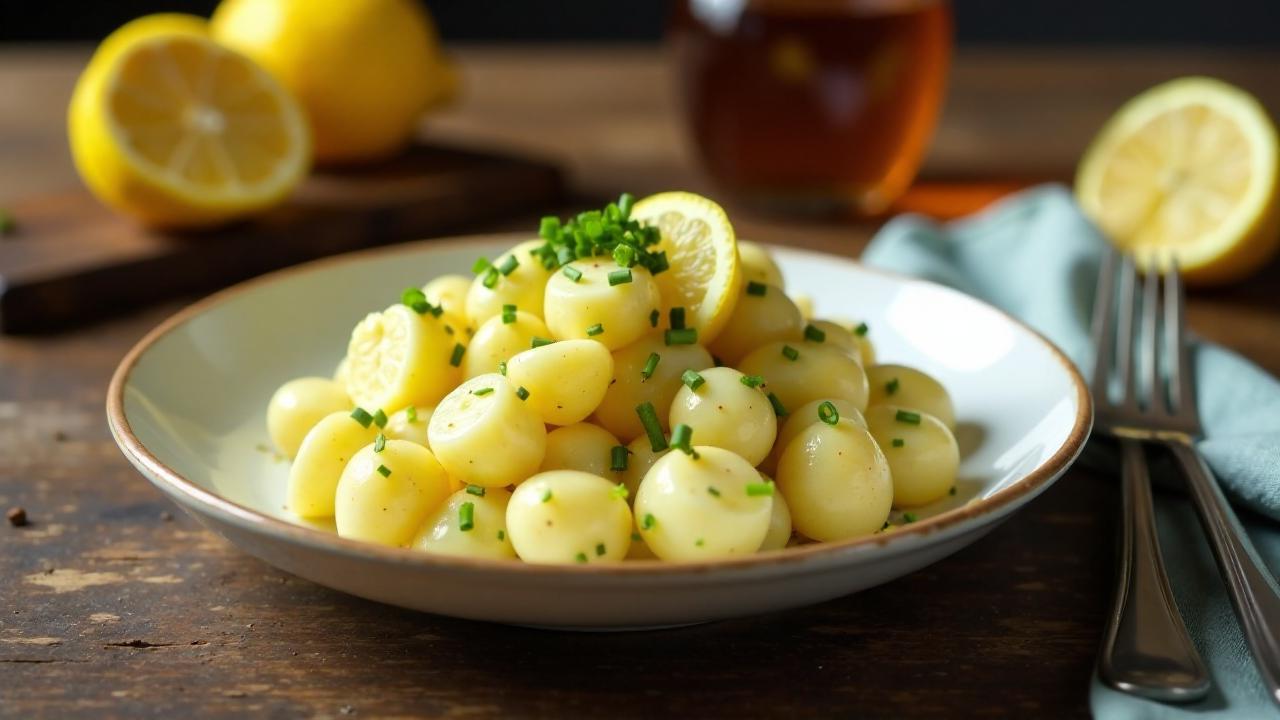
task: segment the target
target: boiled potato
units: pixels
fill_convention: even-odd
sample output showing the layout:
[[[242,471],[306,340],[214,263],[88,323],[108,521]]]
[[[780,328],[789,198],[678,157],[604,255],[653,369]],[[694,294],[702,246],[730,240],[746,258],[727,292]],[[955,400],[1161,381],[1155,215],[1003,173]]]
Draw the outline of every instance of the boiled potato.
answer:
[[[960,459],[956,440],[945,424],[932,415],[895,406],[881,404],[868,407],[866,419],[870,432],[884,453],[892,476],[895,507],[910,507],[928,504],[946,496],[955,485]]]
[[[334,380],[318,377],[304,377],[287,382],[276,391],[269,402],[267,413],[267,429],[272,442],[282,455],[291,458],[295,457],[306,433],[325,416],[335,412],[348,411],[354,406],[344,387]]]
[[[461,343],[445,330],[445,321],[428,313],[420,314],[402,304],[397,304],[380,313],[371,313],[353,329],[348,349],[347,389],[354,403],[369,410],[398,408],[410,405],[432,406],[461,380],[461,370],[452,362]]]
[[[461,483],[492,487],[502,487],[521,482],[536,472],[542,461],[546,444],[546,429],[540,417],[517,395],[516,390],[504,377],[495,373],[477,376],[463,383],[441,400],[428,425],[429,443],[437,458],[451,477]]]
[[[713,360],[709,352],[700,345],[666,345],[662,332],[656,332],[645,336],[635,343],[613,353],[614,363],[613,379],[595,412],[596,422],[626,443],[645,434],[635,408],[646,401],[653,404],[665,431],[670,431],[667,411],[681,386],[681,375],[687,370],[699,371],[713,366]],[[651,376],[646,379],[642,373],[651,354],[658,354],[659,360]]]
[[[436,554],[459,556],[509,559],[515,557],[515,551],[507,537],[506,524],[506,511],[511,495],[506,489],[472,487],[455,492],[433,513],[429,516],[411,544],[414,549]]]
[[[886,458],[868,431],[849,419],[841,418],[834,426],[820,421],[804,429],[787,446],[778,462],[777,483],[788,503],[794,528],[807,537],[822,541],[834,541],[870,534],[879,530],[887,519],[893,503],[894,488]]]
[[[652,330],[650,314],[662,306],[658,287],[648,270],[640,266],[630,267],[631,281],[613,285],[609,281],[610,273],[624,271],[614,261],[601,257],[574,261],[554,274],[546,285],[544,316],[553,338],[562,340],[592,338],[612,351],[629,345]],[[576,281],[564,273],[565,269],[582,273]]]
[[[434,407],[418,408],[415,405],[412,409],[404,408],[392,414],[382,432],[389,438],[407,440],[429,448],[429,442],[427,430],[430,419],[434,411]]]
[[[378,428],[371,423],[367,427],[352,417],[348,411],[330,413],[320,420],[305,436],[289,472],[286,504],[289,510],[300,517],[323,518],[335,516],[335,493],[344,469],[352,457],[362,448],[374,441]]]
[[[380,451],[377,445],[367,445],[356,453],[343,470],[336,490],[335,521],[339,536],[391,546],[407,546],[431,513],[444,502],[450,492],[449,482],[440,464],[428,449],[414,442],[388,439]]]
[[[802,338],[803,321],[799,310],[778,286],[766,285],[764,295],[753,295],[743,290],[725,327],[709,347],[713,355],[726,365],[735,366],[751,351],[765,344],[777,341],[788,341],[798,346]]]
[[[614,365],[613,357],[605,346],[593,340],[565,340],[523,351],[513,356],[508,363],[507,377],[514,386],[527,388],[529,394],[527,405],[538,413],[546,423],[554,425],[568,425],[579,422],[588,417],[601,402],[611,381]]]
[[[466,299],[472,283],[472,278],[457,274],[449,274],[435,278],[421,288],[428,302],[441,307],[449,324],[457,330],[465,330],[470,326],[466,310]]]
[[[670,425],[686,424],[694,431],[693,438],[697,444],[718,447],[735,452],[752,465],[757,465],[768,455],[776,437],[777,417],[765,393],[758,387],[751,387],[744,383],[744,374],[728,367],[704,369],[699,373],[703,381],[695,391],[685,384],[679,390],[670,407]]]
[[[752,281],[774,286],[780,289],[784,288],[783,276],[780,269],[769,252],[762,246],[756,243],[739,239],[737,245],[744,283]]]
[[[657,460],[668,453],[669,449],[654,451],[647,435],[642,434],[627,445],[628,453],[628,460],[627,469],[621,473],[621,478],[628,490],[628,498],[633,502],[642,480],[649,470]]]
[[[785,548],[791,540],[792,534],[792,522],[790,512],[784,496],[780,491],[773,495],[773,502],[768,531],[758,551],[760,552]],[[763,476],[765,480],[770,479]]]
[[[955,416],[953,403],[945,387],[935,379],[920,370],[900,365],[871,365],[867,370],[870,392],[869,405],[890,404],[926,413],[939,419],[952,431],[955,427]]]
[[[631,510],[614,484],[598,476],[575,470],[558,470],[536,474],[515,489],[507,510],[507,526],[511,541],[519,557],[527,562],[556,564],[619,561],[626,557],[630,545],[631,525]]]
[[[807,344],[802,347],[791,346],[799,351],[794,361],[783,353],[787,343],[774,342],[760,347],[751,353],[737,366],[744,374],[762,376],[766,382],[766,391],[775,393],[788,412],[816,399],[835,397],[849,400],[859,409],[866,408],[868,393],[867,377],[859,363],[838,350]]]
[[[538,258],[534,257],[530,252],[545,245],[543,239],[527,241],[519,244],[492,262],[494,267],[500,267],[513,256],[519,264],[509,275],[499,275],[492,289],[485,286],[486,272],[481,272],[473,280],[467,294],[465,304],[466,315],[471,327],[478,328],[495,315],[500,315],[505,304],[514,304],[518,309],[542,318],[544,294],[548,279],[555,271],[544,267]]]
[[[610,467],[613,448],[619,445],[618,440],[606,430],[590,423],[577,423],[555,429],[548,433],[546,449],[540,471],[562,470],[577,470],[608,478],[613,476]]]
[[[662,560],[706,560],[755,553],[769,532],[773,500],[773,485],[765,482],[750,464],[733,452],[719,448],[699,445],[694,447],[697,457],[680,451],[670,452],[656,462],[642,480],[635,499],[635,515],[640,534],[653,552]]]
[[[819,422],[818,409],[823,402],[830,402],[836,407],[840,417],[849,419],[861,427],[866,427],[865,419],[854,403],[848,400],[839,398],[820,398],[811,401],[800,407],[791,411],[783,418],[773,447],[767,459],[760,467],[769,472],[775,472],[779,458],[790,442],[802,431],[814,423]]]
[[[548,338],[549,332],[542,320],[538,316],[517,309],[514,322],[505,323],[501,314],[488,319],[477,330],[472,338],[463,362],[464,375],[468,378],[487,373],[499,372],[501,362],[508,361],[515,355],[531,348],[534,337]]]

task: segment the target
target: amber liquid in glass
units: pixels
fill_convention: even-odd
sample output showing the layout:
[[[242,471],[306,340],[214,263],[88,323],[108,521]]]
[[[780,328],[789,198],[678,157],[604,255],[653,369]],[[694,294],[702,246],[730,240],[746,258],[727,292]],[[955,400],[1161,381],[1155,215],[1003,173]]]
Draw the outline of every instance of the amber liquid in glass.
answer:
[[[813,212],[848,209],[860,214],[879,214],[911,184],[930,140],[943,99],[951,46],[951,17],[946,0],[680,0],[673,15],[671,36],[685,106],[696,147],[714,182],[746,201],[787,210]]]

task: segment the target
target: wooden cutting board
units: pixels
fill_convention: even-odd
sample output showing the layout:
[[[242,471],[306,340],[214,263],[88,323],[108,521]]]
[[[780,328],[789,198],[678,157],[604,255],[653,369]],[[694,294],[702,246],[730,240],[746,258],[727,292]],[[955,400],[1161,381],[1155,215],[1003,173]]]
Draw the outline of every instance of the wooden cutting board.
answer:
[[[58,195],[34,196],[6,208],[15,220],[14,232],[0,238],[0,333],[29,333],[55,331],[173,297],[206,292],[280,267],[354,249],[433,236],[478,223],[554,205],[563,195],[563,178],[555,166],[532,159],[452,148],[419,146],[390,161],[370,167],[314,173],[288,203],[261,216],[212,231],[181,233],[150,231],[109,211],[81,188]]]

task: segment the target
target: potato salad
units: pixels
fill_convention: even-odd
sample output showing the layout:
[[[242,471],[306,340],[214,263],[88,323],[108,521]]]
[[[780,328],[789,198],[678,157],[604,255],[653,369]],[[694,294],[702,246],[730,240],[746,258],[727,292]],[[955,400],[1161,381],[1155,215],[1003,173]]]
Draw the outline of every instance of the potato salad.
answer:
[[[638,200],[626,194],[601,210],[542,220],[538,235],[495,258],[477,258],[470,276],[446,275],[410,289],[356,324],[334,378],[305,377],[286,381],[269,401],[266,426],[277,451],[291,459],[286,496],[289,511],[302,518],[332,519],[340,536],[428,553],[553,564],[714,560],[884,532],[915,519],[913,510],[954,494],[959,460],[953,403],[942,384],[917,368],[878,363],[867,323],[810,317],[805,300],[788,295],[783,275],[766,247],[737,239],[722,208],[691,193],[669,192]]]

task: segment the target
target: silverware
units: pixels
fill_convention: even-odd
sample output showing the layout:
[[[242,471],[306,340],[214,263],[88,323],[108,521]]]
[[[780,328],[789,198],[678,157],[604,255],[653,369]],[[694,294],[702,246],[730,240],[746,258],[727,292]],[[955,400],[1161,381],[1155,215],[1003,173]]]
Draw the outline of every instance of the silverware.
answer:
[[[1210,686],[1209,675],[1183,623],[1170,588],[1158,542],[1144,441],[1160,438],[1167,414],[1155,412],[1155,396],[1164,394],[1157,386],[1157,280],[1149,275],[1142,280],[1143,298],[1140,353],[1134,358],[1134,322],[1138,300],[1135,293],[1138,278],[1132,259],[1108,250],[1099,275],[1092,330],[1096,356],[1090,388],[1095,406],[1095,429],[1119,440],[1122,458],[1123,519],[1117,588],[1101,651],[1098,673],[1103,681],[1120,691],[1162,701],[1182,702],[1203,699]],[[1179,334],[1165,344],[1170,350],[1183,340],[1178,323],[1166,323],[1166,332],[1176,328]],[[1190,384],[1190,374],[1175,374],[1173,385],[1183,388]],[[1134,382],[1134,362],[1141,362],[1141,382]],[[1181,302],[1168,317],[1181,319]],[[1118,384],[1119,401],[1113,401],[1110,388]],[[1120,295],[1116,299],[1117,274]]]
[[[1164,272],[1164,331],[1168,392],[1155,393],[1161,404],[1155,411],[1158,421],[1153,437],[1171,452],[1186,476],[1192,499],[1226,585],[1236,614],[1264,683],[1273,701],[1280,704],[1280,589],[1262,561],[1229,504],[1210,469],[1194,446],[1194,441],[1204,436],[1198,413],[1194,372],[1188,351],[1184,290],[1175,266]],[[1144,327],[1155,324],[1155,289],[1153,281],[1147,286],[1150,309],[1144,308]],[[1151,386],[1157,384],[1158,369],[1154,360],[1150,360],[1147,372]]]

